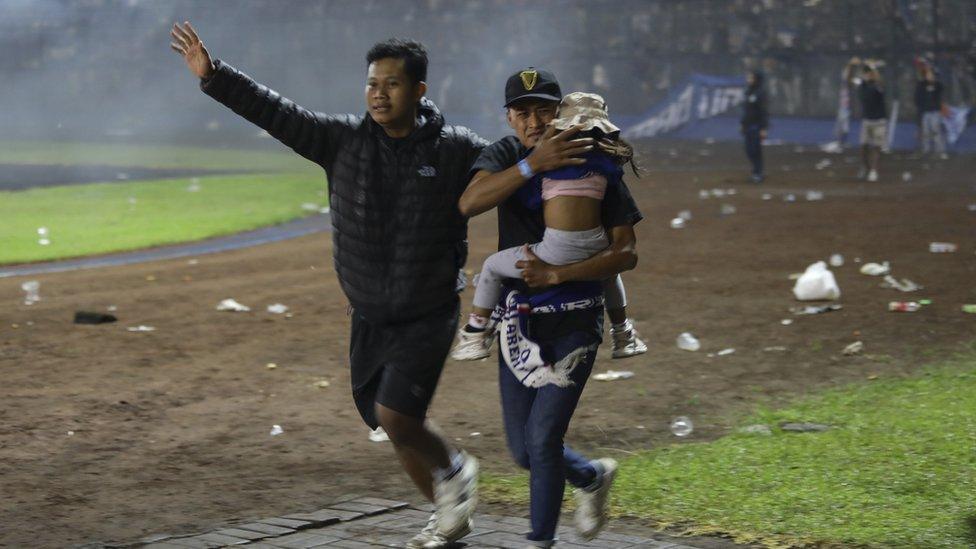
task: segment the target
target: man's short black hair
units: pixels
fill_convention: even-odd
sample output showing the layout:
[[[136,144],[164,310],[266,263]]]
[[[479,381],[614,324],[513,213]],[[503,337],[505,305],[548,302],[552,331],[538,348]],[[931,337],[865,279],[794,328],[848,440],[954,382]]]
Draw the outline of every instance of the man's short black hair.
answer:
[[[421,82],[426,81],[427,75],[428,58],[426,49],[420,42],[396,38],[392,38],[376,44],[368,51],[366,58],[368,65],[378,60],[388,58],[403,59],[405,71],[415,84]]]

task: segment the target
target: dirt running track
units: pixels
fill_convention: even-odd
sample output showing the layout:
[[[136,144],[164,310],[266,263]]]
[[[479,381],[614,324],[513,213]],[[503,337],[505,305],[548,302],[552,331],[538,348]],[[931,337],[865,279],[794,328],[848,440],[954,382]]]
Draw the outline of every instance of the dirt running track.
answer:
[[[331,265],[329,236],[324,234],[201,258],[194,266],[183,260],[40,276],[42,302],[25,307],[19,278],[0,280],[0,545],[41,547],[136,539],[150,533],[193,531],[240,518],[271,516],[309,509],[351,493],[417,500],[388,444],[371,443],[351,403],[346,362],[349,320]],[[885,157],[884,182],[856,182],[851,159],[832,155],[833,167],[813,169],[823,155],[783,148],[769,150],[770,179],[760,187],[747,184],[738,146],[656,146],[643,159],[652,172],[631,186],[648,219],[638,226],[640,265],[625,277],[633,315],[652,350],[644,356],[612,362],[604,345],[596,370],[629,368],[637,373],[630,381],[589,383],[567,440],[592,454],[613,455],[675,442],[666,427],[674,415],[689,415],[697,422],[691,441],[712,439],[730,431],[735,415],[759,402],[777,404],[795,394],[876,376],[899,376],[972,343],[976,316],[961,313],[960,304],[976,302],[976,219],[973,156],[940,163]],[[457,437],[492,472],[513,472],[500,427],[495,361],[448,364],[431,413],[450,437]],[[842,291],[843,310],[780,325],[793,301],[787,276],[836,251],[849,261],[835,271]],[[921,283],[934,304],[913,315],[886,312],[887,301],[906,297],[857,272],[855,256],[867,261],[890,260],[895,274]],[[471,269],[476,271],[496,240],[493,215],[473,220]],[[120,323],[97,326],[72,325],[75,310],[103,310],[116,305]],[[702,338],[702,352],[678,351],[674,336],[687,329]],[[213,307],[227,296],[254,307],[251,313],[218,313]],[[736,187],[736,196],[700,200],[699,189]],[[929,241],[951,241],[960,246],[955,254],[929,254]],[[686,208],[694,215],[685,230],[671,230],[667,221]],[[265,307],[278,301],[291,307],[292,318],[265,313]],[[855,357],[841,356],[842,347],[862,339],[866,353]],[[809,188],[825,192],[823,201],[806,202],[801,194]],[[153,325],[155,332],[131,333],[126,326]],[[735,215],[719,216],[722,202],[736,206]],[[735,347],[733,355],[709,358],[706,353]],[[285,428],[282,436],[268,436],[273,423]],[[781,200],[790,191],[801,193],[794,204]],[[907,169],[914,175],[906,184],[899,175]],[[325,389],[312,385],[323,378],[332,384]]]

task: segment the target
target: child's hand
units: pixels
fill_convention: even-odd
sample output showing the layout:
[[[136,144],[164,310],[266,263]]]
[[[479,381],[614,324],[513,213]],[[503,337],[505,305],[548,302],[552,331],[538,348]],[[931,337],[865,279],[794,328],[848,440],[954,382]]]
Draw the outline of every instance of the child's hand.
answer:
[[[593,139],[588,137],[573,139],[580,131],[580,127],[574,127],[558,134],[553,126],[549,126],[543,134],[527,159],[534,173],[539,173],[572,165],[583,165],[586,160],[580,157],[593,149]]]
[[[559,284],[558,274],[552,265],[546,263],[537,257],[526,243],[523,247],[522,253],[525,259],[516,262],[515,266],[522,270],[522,278],[529,287],[536,288],[541,288],[554,285]]]

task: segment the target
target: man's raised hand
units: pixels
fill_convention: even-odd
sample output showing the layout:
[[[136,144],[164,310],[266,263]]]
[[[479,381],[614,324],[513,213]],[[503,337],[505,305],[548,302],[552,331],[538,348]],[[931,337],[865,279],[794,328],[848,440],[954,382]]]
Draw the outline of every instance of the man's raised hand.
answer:
[[[189,22],[185,21],[183,25],[175,24],[171,31],[171,48],[183,57],[188,67],[198,78],[209,79],[215,71],[215,67],[207,50]]]
[[[593,139],[589,138],[571,139],[580,132],[580,127],[574,127],[557,134],[554,127],[549,126],[539,140],[533,151],[527,159],[534,172],[539,173],[567,166],[585,164],[585,159],[578,157],[593,149]]]

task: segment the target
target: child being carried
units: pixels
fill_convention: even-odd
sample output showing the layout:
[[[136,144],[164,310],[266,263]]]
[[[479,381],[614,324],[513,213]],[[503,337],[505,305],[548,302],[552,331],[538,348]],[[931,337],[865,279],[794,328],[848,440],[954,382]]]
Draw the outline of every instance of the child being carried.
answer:
[[[620,138],[620,130],[609,121],[604,100],[599,95],[573,91],[560,102],[556,118],[551,123],[556,130],[564,131],[573,127],[581,127],[580,135],[594,138],[595,148],[584,156],[585,164],[556,169],[534,176],[541,179],[541,198],[546,229],[542,241],[528,247],[541,260],[552,265],[564,265],[583,261],[606,249],[611,244],[601,220],[601,206],[608,185],[618,184],[622,175],[621,165],[633,162],[633,147]],[[521,279],[521,270],[516,267],[516,262],[525,259],[522,245],[499,251],[486,259],[481,270],[468,323],[458,332],[458,342],[451,356],[456,360],[477,360],[489,356],[494,333],[489,323],[492,312],[501,299],[503,278]],[[624,307],[623,283],[618,275],[604,281],[604,299],[608,309]]]

